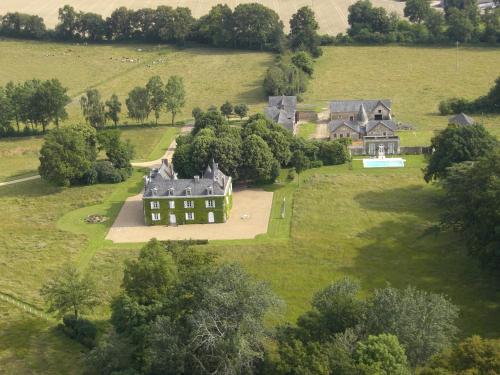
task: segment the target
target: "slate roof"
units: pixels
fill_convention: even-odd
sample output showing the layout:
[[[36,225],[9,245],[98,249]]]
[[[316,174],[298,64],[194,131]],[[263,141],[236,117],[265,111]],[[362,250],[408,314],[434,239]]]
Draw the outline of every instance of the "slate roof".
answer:
[[[449,118],[449,124],[453,124],[457,125],[462,126],[474,125],[475,121],[474,119],[467,115],[463,113],[461,113],[456,115]]]
[[[217,163],[212,162],[212,167],[208,166],[201,177],[190,179],[178,179],[176,174],[168,161],[164,160],[162,166],[158,169],[153,169],[149,176],[145,176],[145,187],[143,196],[144,198],[173,196],[174,197],[199,196],[217,196],[224,195],[227,185],[231,179],[218,169]],[[190,189],[191,194],[187,194],[188,189]],[[170,194],[171,189],[173,189],[173,194]]]
[[[268,99],[268,106],[271,107],[277,107],[281,109],[285,107],[291,107],[295,109],[297,105],[297,97],[295,96],[270,96]]]
[[[397,130],[397,125],[394,121],[390,120],[371,120],[366,123],[366,132],[368,133],[375,127],[379,124],[382,124],[389,128],[392,132]]]
[[[269,99],[269,104],[266,108],[264,113],[266,118],[277,123],[281,125],[287,129],[293,132],[295,123],[295,117],[297,100],[296,96],[270,96]]]
[[[373,128],[379,124],[382,124],[389,128],[392,132],[397,130],[397,125],[394,121],[390,120],[370,120],[365,123],[362,123],[358,121],[334,120],[331,120],[329,124],[329,128],[330,132],[333,132],[342,126],[346,126],[355,131],[361,135],[365,134],[371,131]]]
[[[337,120],[334,120],[330,121],[328,125],[329,125],[330,132],[333,132],[342,126],[346,126],[356,132],[361,133],[361,129],[360,125],[357,121]]]
[[[330,111],[334,113],[345,112],[357,112],[360,110],[360,106],[364,107],[365,111],[372,112],[379,103],[391,110],[392,102],[390,99],[383,99],[379,100],[335,100],[330,102]]]

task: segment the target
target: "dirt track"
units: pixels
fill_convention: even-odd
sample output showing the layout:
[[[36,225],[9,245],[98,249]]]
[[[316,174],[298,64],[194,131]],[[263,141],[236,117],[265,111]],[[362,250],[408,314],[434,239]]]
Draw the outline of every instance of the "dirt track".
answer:
[[[116,8],[123,6],[135,9],[146,7],[155,7],[159,5],[182,6],[189,7],[194,17],[199,17],[207,13],[212,6],[218,3],[226,3],[233,8],[240,3],[251,1],[231,0],[113,0],[106,1],[97,0],[0,0],[0,14],[15,11],[39,15],[45,19],[47,26],[52,27],[57,23],[58,9],[66,4],[72,5],[78,10],[93,12],[108,16]],[[348,7],[357,0],[253,0],[277,11],[286,27],[288,28],[290,17],[299,8],[306,5],[313,7],[322,32],[333,35],[346,30]],[[395,11],[401,15],[405,3],[392,0],[372,0],[374,6],[383,6],[389,11]]]
[[[200,224],[180,225],[175,227],[161,226],[144,226],[142,198],[142,193],[127,199],[106,237],[116,243],[129,243],[146,242],[152,238],[163,240],[203,239],[214,240],[245,239],[250,239],[259,234],[267,232],[273,197],[273,193],[257,189],[248,189],[233,192],[233,207],[230,218],[226,223],[218,224]]]

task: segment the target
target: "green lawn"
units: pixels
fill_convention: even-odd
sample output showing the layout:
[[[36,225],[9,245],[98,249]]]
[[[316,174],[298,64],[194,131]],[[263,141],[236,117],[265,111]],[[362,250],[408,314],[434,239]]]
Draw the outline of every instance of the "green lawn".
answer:
[[[397,287],[410,285],[447,295],[462,309],[459,324],[463,335],[476,333],[496,338],[500,333],[500,295],[493,280],[484,275],[470,258],[466,256],[460,240],[453,234],[436,234],[431,229],[439,220],[438,188],[423,183],[421,157],[408,157],[409,163],[405,169],[365,170],[356,160],[351,171],[347,166],[327,167],[302,173],[300,188],[294,192],[293,211],[290,240],[274,240],[272,235],[263,236],[260,241],[220,242],[210,245],[224,260],[241,262],[248,270],[259,278],[268,280],[275,292],[287,301],[285,319],[292,320],[309,308],[312,294],[333,280],[347,275],[361,281],[364,293],[370,293],[375,287],[382,287],[389,283]],[[279,220],[278,212],[273,213],[274,220]]]
[[[178,49],[168,46],[131,44],[113,45],[77,45],[73,44],[23,41],[1,39],[0,44],[0,86],[11,80],[20,81],[35,78],[43,79],[58,78],[64,86],[69,88],[69,95],[75,99],[67,108],[70,116],[67,122],[82,121],[78,98],[87,88],[97,88],[106,100],[111,94],[116,93],[122,102],[124,111],[122,122],[135,123],[126,117],[125,100],[128,92],[136,86],[145,85],[150,76],[159,75],[166,81],[170,75],[180,75],[184,80],[187,95],[185,107],[177,120],[191,118],[191,109],[197,106],[205,109],[212,104],[218,106],[230,99],[234,104],[247,103],[252,111],[261,111],[266,101],[262,86],[262,82],[266,69],[272,62],[272,55],[267,53],[201,48]],[[170,117],[164,114],[160,120],[162,123],[170,122]]]
[[[316,124],[312,123],[303,123],[298,125],[298,136],[307,139],[311,138],[314,134],[316,130]]]
[[[316,61],[314,77],[304,95],[304,103],[321,105],[326,108],[328,100],[357,98],[364,99],[388,98],[393,100],[393,111],[398,121],[413,124],[417,131],[401,132],[402,145],[427,145],[435,130],[447,126],[447,117],[439,116],[437,110],[439,102],[444,99],[457,96],[472,99],[486,94],[500,73],[500,48],[460,47],[458,55],[460,69],[456,69],[457,48],[448,47],[402,46],[344,46],[342,47],[325,47],[323,56]],[[485,116],[475,115],[476,120],[482,120],[488,129],[493,133],[500,137],[500,116]]]

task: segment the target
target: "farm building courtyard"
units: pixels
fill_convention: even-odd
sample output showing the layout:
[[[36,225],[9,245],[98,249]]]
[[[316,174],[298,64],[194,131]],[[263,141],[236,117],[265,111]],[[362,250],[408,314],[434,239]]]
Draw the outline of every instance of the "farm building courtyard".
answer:
[[[273,198],[273,193],[258,189],[246,189],[233,191],[233,206],[229,220],[225,223],[180,225],[175,227],[163,226],[148,226],[144,225],[143,212],[142,193],[128,198],[125,202],[105,239],[111,240],[116,243],[129,243],[146,242],[154,237],[160,240],[174,240],[195,239],[218,240],[252,239],[256,236],[267,232]]]

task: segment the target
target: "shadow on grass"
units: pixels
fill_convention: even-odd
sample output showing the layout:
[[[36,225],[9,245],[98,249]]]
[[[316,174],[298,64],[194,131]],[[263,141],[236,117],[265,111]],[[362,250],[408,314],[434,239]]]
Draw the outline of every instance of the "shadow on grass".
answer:
[[[367,191],[354,196],[354,200],[358,202],[363,208],[378,211],[401,213],[409,214],[415,214],[424,217],[429,217],[430,212],[434,211],[439,203],[439,191],[431,187],[416,184],[399,188],[379,190],[375,191]]]
[[[482,271],[477,263],[467,255],[462,243],[458,237],[449,233],[428,233],[428,223],[420,218],[408,216],[399,221],[385,221],[359,234],[365,245],[360,247],[352,265],[343,269],[361,282],[363,286],[370,289],[383,287],[388,283],[396,287],[401,288],[411,285],[424,290],[445,294],[459,307],[461,312],[458,324],[463,336],[478,334],[489,337],[497,337],[500,333],[500,293],[496,280]]]
[[[26,197],[42,197],[49,196],[60,192],[65,188],[61,187],[52,185],[46,182],[41,179],[37,179],[4,186],[0,187],[0,197],[15,197],[19,198]]]

